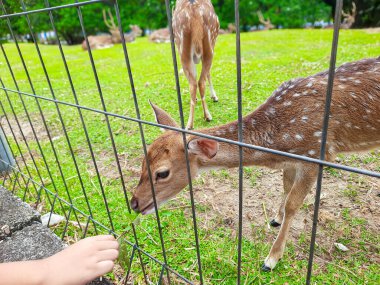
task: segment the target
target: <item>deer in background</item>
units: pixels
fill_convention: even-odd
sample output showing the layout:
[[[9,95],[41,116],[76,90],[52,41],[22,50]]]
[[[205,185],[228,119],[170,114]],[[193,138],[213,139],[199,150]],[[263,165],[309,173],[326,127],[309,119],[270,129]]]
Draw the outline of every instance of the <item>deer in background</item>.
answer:
[[[206,79],[209,81],[211,97],[214,102],[219,101],[212,84],[210,72],[214,52],[214,48],[219,29],[219,21],[210,0],[177,0],[173,15],[173,20],[172,24],[175,41],[177,47],[184,73],[189,82],[191,99],[190,106],[190,113],[186,128],[193,129],[194,113],[196,102],[197,86],[199,89],[204,114],[205,121],[211,121],[212,117],[207,107],[205,96],[205,89]],[[197,83],[196,65],[202,60],[202,71],[198,82]]]
[[[107,10],[108,18],[110,19],[107,19],[106,11],[103,8],[102,12],[103,16],[103,20],[109,31],[112,35],[107,35],[89,36],[88,39],[89,44],[92,50],[97,49],[101,49],[111,47],[117,43],[121,43],[121,37],[120,32],[118,27],[115,23],[110,9]],[[142,36],[142,30],[136,25],[130,25],[131,31],[130,33],[124,34],[125,42],[133,42],[137,36]],[[87,51],[87,45],[85,39],[82,43],[82,49]]]
[[[305,78],[294,79],[284,83],[256,110],[243,118],[243,135],[245,143],[319,159],[328,71]],[[364,151],[380,147],[380,57],[376,59],[367,59],[344,64],[337,68],[334,81],[326,150],[326,161],[333,161],[337,153]],[[294,217],[302,205],[305,198],[315,184],[318,172],[318,165],[269,153],[243,148],[243,166],[257,165],[283,170],[283,181],[284,195],[276,217],[270,223],[271,227],[281,227],[262,268],[266,271],[272,270],[283,255],[288,234]],[[167,130],[149,146],[147,157],[149,161],[156,195],[158,207],[180,192],[188,183],[187,171],[182,134],[175,131]],[[187,134],[187,145],[192,179],[196,177],[199,172],[211,169],[239,167],[239,146]],[[152,193],[145,159],[143,160],[140,180],[131,199],[131,207],[137,212],[148,214],[154,212]],[[238,141],[238,122],[234,121],[225,125],[199,130],[200,133]],[[156,106],[152,105],[158,123],[178,128],[177,123],[165,112]]]
[[[149,36],[149,40],[152,42],[159,43],[166,43],[170,42],[170,32],[168,28],[162,28],[152,32]]]
[[[356,12],[356,5],[353,1],[352,3],[352,9],[350,13],[345,13],[342,9],[342,14],[343,18],[344,18],[342,23],[341,26],[344,29],[350,29],[355,22]]]
[[[264,25],[264,30],[268,30],[276,28],[275,27],[271,22],[269,17],[268,16],[268,20],[265,20],[263,15],[260,9],[258,12],[257,10],[257,14],[260,22],[261,23]]]

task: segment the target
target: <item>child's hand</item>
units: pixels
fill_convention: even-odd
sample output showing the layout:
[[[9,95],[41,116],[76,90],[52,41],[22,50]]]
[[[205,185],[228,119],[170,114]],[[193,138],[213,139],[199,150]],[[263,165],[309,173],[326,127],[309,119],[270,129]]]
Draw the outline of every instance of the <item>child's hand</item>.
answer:
[[[100,236],[96,236],[83,239],[60,252],[44,260],[43,259],[44,272],[47,274],[43,284],[68,285],[76,285],[85,284],[106,273],[110,272],[114,265],[114,260],[118,257],[119,251],[119,245],[112,235],[104,235]]]

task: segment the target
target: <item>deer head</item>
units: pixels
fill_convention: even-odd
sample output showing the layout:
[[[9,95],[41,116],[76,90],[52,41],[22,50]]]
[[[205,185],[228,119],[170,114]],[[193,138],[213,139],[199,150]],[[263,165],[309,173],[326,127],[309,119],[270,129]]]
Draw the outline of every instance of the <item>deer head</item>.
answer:
[[[119,43],[121,42],[121,38],[119,30],[117,25],[115,24],[113,16],[110,10],[111,9],[107,9],[107,13],[106,15],[106,11],[103,9],[102,11],[104,23],[108,28],[112,36],[112,42],[115,43]],[[108,14],[108,18],[110,19],[107,19],[107,14]]]
[[[130,25],[131,33],[132,33],[137,37],[141,36],[143,32],[141,28],[137,25]]]
[[[346,28],[347,29],[351,28],[354,23],[355,23],[356,11],[356,5],[353,1],[352,3],[352,8],[351,12],[347,13],[345,13],[342,9],[342,15],[344,19],[343,18],[342,28]]]
[[[275,28],[275,27],[271,22],[269,17],[268,16],[268,20],[265,20],[261,11],[260,9],[258,12],[257,10],[257,14],[260,22],[261,23],[264,25],[264,29],[267,30]]]
[[[157,205],[159,206],[180,192],[189,183],[186,164],[185,151],[182,134],[171,130],[167,130],[149,146],[147,156],[149,161],[155,193]],[[202,161],[212,159],[216,154],[218,150],[218,144],[216,141],[195,136],[189,135],[187,138],[187,145],[191,176],[193,178],[197,175]],[[150,181],[146,161],[144,158],[142,165],[140,180],[134,192],[131,202],[132,209],[143,214],[149,214],[154,212],[154,205]],[[178,127],[177,123],[163,110],[152,104],[151,105],[154,111],[157,123],[173,127]]]

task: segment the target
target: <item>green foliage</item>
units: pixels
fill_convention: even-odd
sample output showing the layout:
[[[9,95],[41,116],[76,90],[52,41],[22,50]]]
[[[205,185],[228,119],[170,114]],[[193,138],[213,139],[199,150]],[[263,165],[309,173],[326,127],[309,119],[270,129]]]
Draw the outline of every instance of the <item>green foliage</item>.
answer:
[[[355,2],[356,6],[356,13],[355,22],[353,26],[355,28],[372,27],[376,27],[380,26],[380,0],[343,0],[343,10],[347,13],[351,13],[352,9],[352,3]],[[331,6],[332,15],[334,15],[335,11],[336,0],[322,0],[327,4]]]
[[[260,23],[257,14],[259,10],[263,13],[265,19],[270,18],[272,24],[278,27],[291,28],[303,27],[307,23],[313,23],[322,20],[328,21],[330,17],[330,7],[323,2],[318,0],[262,0],[258,1],[246,0],[242,0],[240,3],[240,21],[243,28],[248,28],[248,26],[259,25]],[[213,3],[217,14],[221,23],[221,28],[226,28],[229,23],[234,23],[234,0],[214,0]]]
[[[288,1],[284,0],[262,0],[258,1],[246,0],[240,2],[240,17],[243,30],[247,30],[250,26],[259,25],[260,23],[257,16],[257,11],[261,10],[266,18],[269,17],[274,25],[278,27],[289,28],[303,27],[307,22],[313,23],[318,20],[329,20],[330,8],[326,4],[321,1],[315,0],[292,0]],[[145,29],[155,29],[167,26],[167,18],[165,4],[165,0],[118,0],[120,12],[124,31],[128,31],[131,24],[136,24]],[[80,43],[83,39],[82,33],[78,17],[77,8],[67,8],[65,9],[55,10],[53,14],[56,27],[60,36],[70,44]],[[108,28],[104,24],[102,16],[102,9],[109,7],[106,4],[96,4],[86,5],[81,8],[85,27],[87,35],[108,32]],[[234,23],[234,0],[214,0],[213,3],[217,14],[218,14],[222,28],[226,28],[229,23]],[[52,30],[48,13],[45,12],[29,15],[33,28],[34,33]],[[55,6],[73,3],[73,0],[49,0],[51,1],[24,0],[25,4],[27,10],[41,9],[47,6]],[[11,18],[12,27],[16,35],[22,35],[30,33],[25,16]],[[5,0],[5,6],[7,13],[14,13],[21,12],[22,8],[18,1]],[[0,22],[0,37],[10,33],[5,20]],[[173,8],[175,1],[171,0],[171,8]]]

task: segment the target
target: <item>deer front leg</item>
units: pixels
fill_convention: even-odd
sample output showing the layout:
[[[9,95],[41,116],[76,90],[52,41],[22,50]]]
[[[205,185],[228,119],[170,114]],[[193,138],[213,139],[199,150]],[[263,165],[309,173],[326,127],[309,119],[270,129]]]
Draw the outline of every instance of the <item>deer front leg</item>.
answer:
[[[313,166],[304,167],[303,165],[304,169],[301,167],[296,170],[296,178],[292,187],[286,199],[284,210],[284,216],[278,236],[273,244],[269,254],[266,258],[261,270],[265,271],[269,271],[273,269],[276,265],[278,261],[282,258],[284,251],[286,242],[291,225],[295,215],[301,206],[306,196],[314,184],[316,179],[317,173],[317,167]]]
[[[218,102],[219,99],[218,98],[216,95],[216,93],[213,87],[212,80],[211,82],[211,77],[210,72],[207,77],[210,89],[210,92],[211,98],[214,102]]]
[[[283,169],[283,184],[284,192],[281,204],[280,205],[278,212],[275,218],[270,221],[270,225],[273,227],[277,227],[280,226],[283,220],[284,208],[285,203],[287,195],[291,190],[294,183],[295,175],[297,170],[293,168]]]

